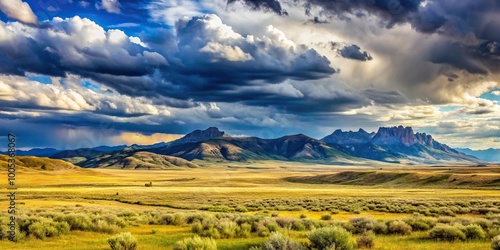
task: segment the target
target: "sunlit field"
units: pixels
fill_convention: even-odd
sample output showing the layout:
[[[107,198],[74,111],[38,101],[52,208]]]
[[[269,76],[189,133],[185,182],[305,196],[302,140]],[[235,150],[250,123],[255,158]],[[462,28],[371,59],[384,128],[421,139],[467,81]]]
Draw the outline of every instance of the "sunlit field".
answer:
[[[279,233],[281,237],[290,238],[303,248],[320,249],[311,238],[315,231],[332,228],[345,231],[353,248],[392,249],[491,249],[492,238],[500,234],[500,166],[478,167],[392,167],[388,166],[366,167],[345,167],[268,162],[255,164],[212,165],[208,168],[164,170],[160,171],[91,169],[36,171],[24,168],[18,172],[17,208],[19,231],[17,243],[6,240],[7,208],[2,211],[2,232],[4,237],[0,242],[0,249],[111,249],[108,239],[122,232],[130,232],[137,242],[137,249],[183,249],[180,242],[195,235],[214,240],[218,249],[260,249],[261,245]],[[1,198],[0,207],[8,208],[6,198]]]

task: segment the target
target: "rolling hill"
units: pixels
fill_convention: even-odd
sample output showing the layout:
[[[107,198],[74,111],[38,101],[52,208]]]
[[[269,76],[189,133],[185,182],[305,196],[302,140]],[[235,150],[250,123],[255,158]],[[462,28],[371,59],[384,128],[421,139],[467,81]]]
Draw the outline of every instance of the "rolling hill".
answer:
[[[500,182],[500,173],[494,173],[468,174],[461,173],[440,171],[436,172],[423,171],[419,172],[415,171],[389,171],[382,170],[378,171],[344,171],[332,174],[323,174],[308,176],[288,177],[284,179],[291,182],[314,184],[358,185],[389,187],[477,187],[497,187]]]
[[[76,170],[80,168],[66,161],[56,159],[52,159],[43,157],[27,156],[16,156],[16,168],[19,169],[45,170]],[[6,169],[8,165],[8,159],[10,159],[9,155],[0,154],[0,168]]]
[[[197,168],[201,166],[180,158],[172,156],[160,155],[149,152],[139,151],[134,151],[129,149],[129,150],[118,151],[107,154],[104,154],[97,157],[86,160],[77,164],[78,165],[85,168],[108,168],[131,169],[167,169],[177,167]]]

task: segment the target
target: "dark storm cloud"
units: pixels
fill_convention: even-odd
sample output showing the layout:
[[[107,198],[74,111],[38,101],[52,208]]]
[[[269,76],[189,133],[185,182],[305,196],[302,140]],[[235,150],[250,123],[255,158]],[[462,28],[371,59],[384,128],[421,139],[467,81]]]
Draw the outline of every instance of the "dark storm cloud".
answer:
[[[113,30],[106,31],[90,20],[77,17],[66,19],[56,18],[48,23],[43,24],[44,28],[24,30],[22,25],[14,23],[0,23],[0,29],[7,37],[0,44],[0,62],[6,62],[0,66],[0,73],[24,75],[28,72],[61,77],[72,74],[91,79],[110,87],[121,94],[134,97],[147,97],[156,105],[166,105],[171,107],[186,108],[195,107],[199,101],[214,101],[237,102],[263,98],[268,101],[268,95],[282,95],[278,92],[268,93],[262,90],[258,96],[253,89],[249,94],[242,91],[242,87],[281,83],[286,80],[305,81],[325,78],[335,73],[328,60],[315,50],[288,40],[282,32],[269,26],[262,37],[244,36],[235,32],[215,15],[205,15],[181,20],[176,24],[175,31],[161,28],[143,35],[143,41],[147,43],[147,47],[139,45],[121,31]],[[106,110],[109,115],[120,115]]]
[[[477,45],[466,45],[456,42],[442,42],[434,45],[428,58],[432,63],[445,63],[454,66],[455,68],[467,70],[470,74],[487,74],[490,72],[500,72],[500,51],[497,42],[483,42]]]
[[[448,0],[331,0],[294,0],[291,4],[303,7],[308,16],[317,15],[313,21],[320,20],[321,16],[328,18],[346,20],[372,15],[379,17],[380,23],[387,28],[391,28],[395,25],[408,23],[416,30],[423,33],[432,33],[437,34],[447,41],[447,45],[438,43],[431,47],[431,53],[435,53],[428,58],[431,62],[450,65],[460,69],[464,69],[471,73],[480,74],[487,74],[491,72],[499,73],[498,60],[498,54],[487,49],[483,49],[482,44],[500,43],[500,0],[466,0],[462,1]],[[343,53],[346,57],[354,59],[363,59],[362,53],[355,53],[354,48],[345,48]],[[252,6],[264,6],[264,1],[253,1]]]
[[[443,63],[451,65],[457,68],[466,70],[470,73],[475,74],[487,74],[488,72],[487,68],[481,61],[476,59],[474,55],[475,51],[459,43],[455,42],[444,42],[435,45],[430,52],[429,61],[440,64]]]
[[[233,31],[231,27],[224,24],[217,15],[206,15],[178,21],[176,28],[176,36],[167,35],[175,41],[155,37],[145,38],[152,48],[158,48],[161,53],[167,57],[170,63],[169,70],[158,71],[158,77],[154,83],[158,85],[154,89],[156,94],[173,97],[186,100],[191,98],[195,100],[206,101],[226,101],[233,102],[255,99],[265,98],[265,95],[254,96],[250,94],[241,93],[241,87],[256,86],[260,84],[277,84],[289,79],[300,81],[326,78],[335,72],[327,59],[316,51],[304,45],[296,45],[285,37],[282,32],[270,26],[263,37],[244,36]],[[160,51],[166,44],[175,44],[175,50],[170,47],[169,51]]]
[[[311,7],[318,7],[322,8],[324,14],[328,16],[343,19],[343,20],[352,18],[346,14],[351,14],[355,16],[362,16],[368,13],[378,15],[384,18],[384,25],[391,28],[394,24],[405,22],[409,14],[417,10],[422,0],[332,0],[328,1],[322,0],[295,0],[294,3],[301,5],[305,8],[306,13],[311,13]],[[361,11],[367,12],[365,13],[359,11]]]
[[[231,4],[235,2],[242,2],[247,6],[254,10],[260,10],[271,11],[279,15],[288,15],[287,10],[283,9],[279,1],[277,0],[228,0],[226,3]]]
[[[178,70],[186,75],[198,75],[222,84],[226,83],[245,82],[252,80],[265,80],[271,82],[281,82],[288,78],[299,80],[323,78],[336,72],[330,66],[330,62],[316,51],[304,45],[294,45],[280,31],[269,26],[264,37],[242,36],[223,23],[217,15],[206,15],[201,17],[195,17],[189,20],[184,20],[177,23],[176,28],[178,39],[179,58],[184,66]]]
[[[360,47],[354,44],[346,46],[339,50],[340,55],[345,58],[357,60],[362,61],[372,60],[373,59],[371,55],[366,51],[361,51]]]

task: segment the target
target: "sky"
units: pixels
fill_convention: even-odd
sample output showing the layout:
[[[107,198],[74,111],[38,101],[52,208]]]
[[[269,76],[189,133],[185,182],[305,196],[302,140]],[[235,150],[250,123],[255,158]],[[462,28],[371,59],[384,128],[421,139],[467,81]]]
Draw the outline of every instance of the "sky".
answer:
[[[193,130],[215,126],[232,135],[271,138],[300,133],[319,139],[338,129],[375,131],[381,126],[411,126],[415,131],[430,133],[439,141],[453,147],[468,147],[474,149],[500,148],[500,0],[192,0],[101,0],[97,1],[55,0],[42,1],[0,0],[0,115],[1,141],[9,131],[16,134],[19,148],[48,147],[67,149],[104,145],[143,144],[172,140]]]

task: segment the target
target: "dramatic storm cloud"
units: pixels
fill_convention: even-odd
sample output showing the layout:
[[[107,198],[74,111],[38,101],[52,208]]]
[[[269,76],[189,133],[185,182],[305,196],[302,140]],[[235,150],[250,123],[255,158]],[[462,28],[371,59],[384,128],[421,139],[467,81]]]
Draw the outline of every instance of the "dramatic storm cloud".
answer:
[[[269,82],[281,82],[288,78],[299,80],[323,78],[335,72],[329,61],[314,50],[304,45],[296,44],[287,38],[283,32],[271,26],[267,26],[263,37],[257,37],[250,35],[244,36],[232,30],[230,26],[225,25],[217,15],[206,15],[179,21],[176,26],[180,59],[183,67],[180,71],[185,71],[185,74],[201,76],[206,79],[210,79],[211,86],[215,83],[240,85],[253,80],[265,80]]]
[[[330,0],[237,0],[215,1],[208,0],[102,1],[0,1],[0,126],[12,128],[18,133],[33,138],[24,147],[53,146],[64,148],[168,140],[196,129],[217,126],[231,134],[259,136],[269,138],[295,133],[303,133],[320,138],[338,128],[375,130],[380,126],[406,125],[419,131],[432,133],[434,137],[454,147],[498,147],[500,74],[500,2],[495,0]]]

